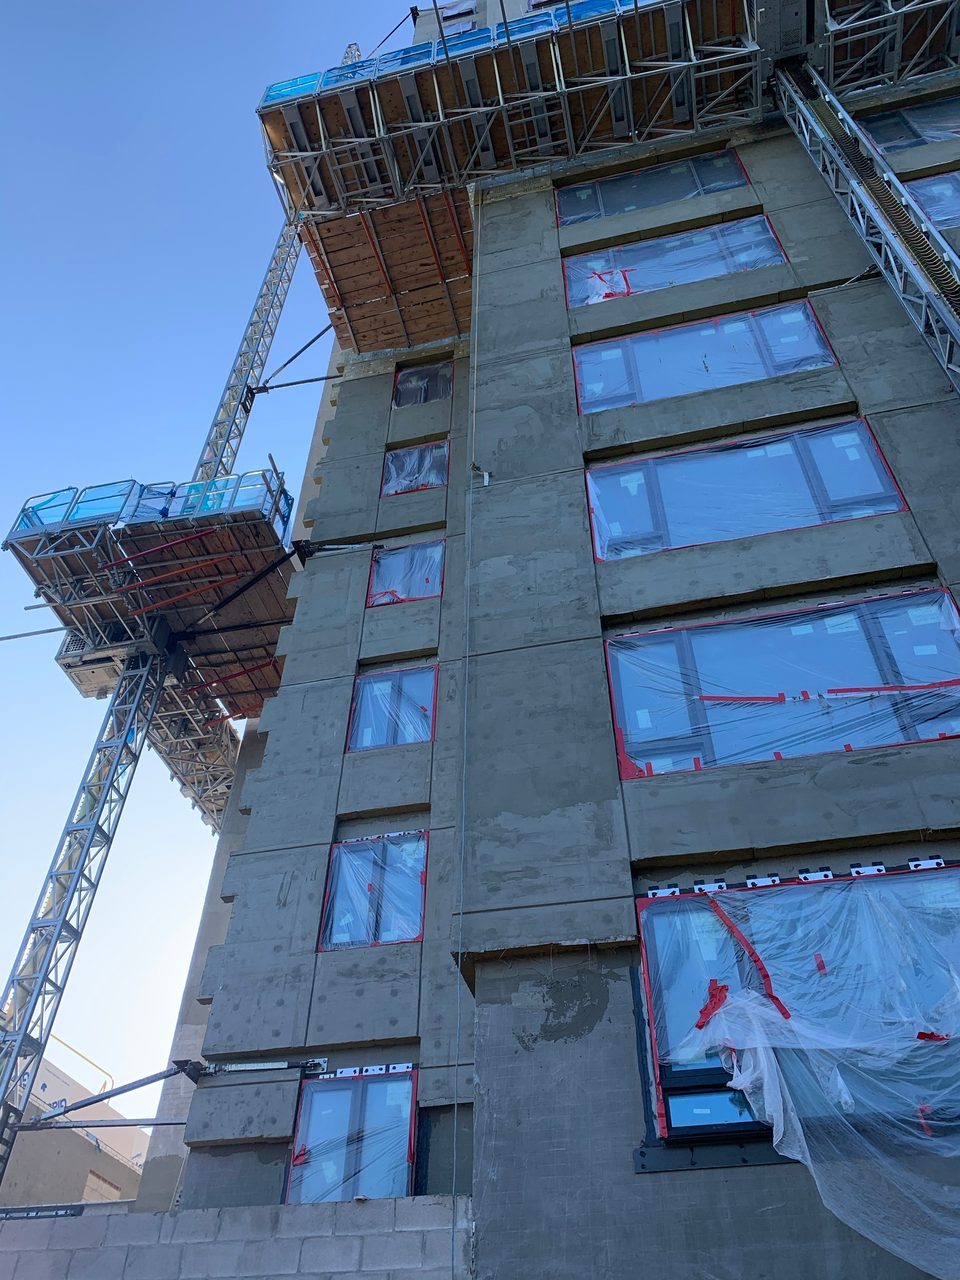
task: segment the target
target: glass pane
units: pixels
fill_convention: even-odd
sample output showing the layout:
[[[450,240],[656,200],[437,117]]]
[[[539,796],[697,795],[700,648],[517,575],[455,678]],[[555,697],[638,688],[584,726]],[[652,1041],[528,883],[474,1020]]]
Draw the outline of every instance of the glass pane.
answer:
[[[410,1077],[391,1078],[387,1077],[366,1079],[356,1194],[376,1198],[404,1197],[409,1192],[409,1138],[412,1097],[412,1081]]]
[[[920,145],[923,141],[900,112],[891,112],[863,117],[859,122],[870,135],[881,151],[890,152]]]
[[[22,509],[16,527],[17,532],[59,523],[77,494],[76,488],[68,488],[32,499]]]
[[[604,215],[632,212],[673,201],[687,199],[701,194],[689,162],[682,162],[678,164],[658,166],[641,172],[624,174],[605,179],[599,185]]]
[[[95,521],[107,520],[120,514],[134,486],[132,481],[124,481],[89,487],[82,491],[70,513],[70,522]]]
[[[922,137],[925,142],[948,141],[960,136],[960,98],[952,97],[923,105],[905,108],[903,114],[906,120]]]
[[[769,347],[772,360],[771,375],[781,375],[824,366],[835,362],[832,353],[814,318],[812,310],[805,304],[790,304],[754,312],[754,318]]]
[[[333,846],[327,898],[325,905],[321,944],[326,949],[336,949],[370,945],[374,938],[372,901],[379,888],[379,841],[352,841]]]
[[[916,725],[919,737],[936,737],[939,733],[952,734],[960,733],[960,684],[952,683],[960,680],[960,623],[955,606],[944,592],[917,593],[892,605],[876,601],[873,607],[896,665],[898,685],[908,686],[897,694]],[[933,687],[909,688],[916,685]],[[874,695],[881,699],[888,695]]]
[[[855,503],[861,511],[898,511],[902,503],[881,460],[874,440],[863,424],[852,422],[815,432],[804,433],[820,477],[830,503]]]
[[[645,551],[659,549],[664,540],[655,531],[643,466],[629,463],[622,466],[599,467],[588,471],[587,478],[595,551],[600,560],[613,560],[641,554]]]
[[[417,544],[406,547],[374,551],[368,605],[377,606],[435,597],[441,593],[444,547],[443,542]]]
[[[960,173],[947,173],[937,176],[913,181],[906,184],[910,192],[936,227],[940,229],[947,229],[960,225]]]
[[[423,876],[424,870],[426,845],[424,836],[405,837],[387,836],[383,843],[382,853],[385,869],[382,897],[379,906],[379,940],[382,944],[417,938],[422,931]]]
[[[353,1087],[324,1083],[304,1085],[299,1121],[295,1137],[288,1200],[294,1203],[315,1203],[350,1199],[354,1193],[347,1184],[349,1177],[350,1134],[349,1130]]]
[[[445,486],[447,481],[448,442],[442,441],[420,446],[388,451],[385,456],[384,475],[381,493],[385,496]]]
[[[592,182],[576,186],[558,188],[556,192],[559,222],[560,226],[564,226],[601,217],[602,213],[597,184]]]
[[[681,326],[633,338],[643,402],[728,386],[763,378],[767,375],[748,318],[732,317],[728,320]]]
[[[629,351],[629,339],[576,347],[573,352],[581,413],[589,413],[636,403],[640,398],[633,374],[633,366]]]
[[[676,642],[671,638],[645,640],[629,638],[610,640],[609,653],[618,707],[617,721],[624,738],[624,747],[629,755],[642,754],[645,744],[664,739],[686,738],[691,735],[692,725]]]
[[[356,679],[355,700],[348,749],[352,751],[368,749],[392,744],[396,727],[399,674],[395,672],[390,674],[365,676]]]
[[[421,405],[435,401],[448,399],[452,396],[453,362],[448,362],[399,370],[396,379],[393,402],[395,407],[407,407],[413,405]]]
[[[430,668],[411,670],[400,672],[400,696],[397,716],[395,741],[399,744],[429,741],[432,737],[433,714],[436,678],[435,668]]]
[[[719,246],[729,259],[729,264],[724,268],[724,272],[749,270],[784,263],[785,256],[766,218],[759,216],[753,218],[722,224],[716,230]]]
[[[695,158],[692,163],[702,193],[712,193],[747,185],[747,178],[734,151],[727,150],[714,154]]]
[[[675,547],[730,539],[820,523],[819,513],[804,476],[792,441],[788,438],[755,445],[713,450],[706,449],[655,461],[668,531],[668,545]]]
[[[744,1095],[738,1090],[723,1089],[691,1093],[669,1094],[666,1098],[670,1131],[737,1124],[751,1123],[754,1119]]]

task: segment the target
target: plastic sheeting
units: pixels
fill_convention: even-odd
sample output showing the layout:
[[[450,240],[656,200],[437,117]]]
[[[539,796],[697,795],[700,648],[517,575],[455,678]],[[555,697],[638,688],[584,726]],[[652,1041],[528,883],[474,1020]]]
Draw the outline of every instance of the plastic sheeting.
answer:
[[[738,620],[616,637],[607,643],[621,773],[623,778],[749,762],[960,736],[960,619],[953,601],[944,591],[928,590]]]
[[[413,1157],[412,1126],[415,1085],[413,1072],[365,1077],[304,1081],[294,1142],[287,1196],[287,1203],[313,1203],[350,1200],[357,1196],[382,1199],[409,1195]]]
[[[903,501],[865,421],[857,420],[767,437],[743,439],[646,459],[594,466],[586,474],[595,553],[599,560],[620,559],[666,549],[738,538],[904,509]]]
[[[915,1266],[945,1280],[960,1278],[960,870],[951,869],[719,893],[650,904],[640,915],[645,937],[657,914],[676,936],[676,965],[661,965],[649,974],[660,1061],[689,1071],[719,1056],[731,1076],[728,1088],[745,1098],[754,1116],[771,1126],[777,1151],[808,1166],[824,1204],[851,1227]]]
[[[449,446],[447,440],[386,451],[381,492],[383,497],[446,486],[448,479]]]
[[[756,217],[613,247],[570,257],[563,260],[568,306],[572,308],[597,304],[608,300],[767,266],[782,264],[786,258],[766,217]]]
[[[836,361],[808,303],[796,302],[575,347],[573,353],[580,412],[587,413],[730,386],[827,366]]]
[[[960,225],[960,172],[951,172],[909,182],[906,186],[936,227],[940,229],[949,229]]]
[[[373,550],[367,606],[372,607],[434,597],[441,595],[444,557],[444,541],[429,543],[419,543],[397,548]]]
[[[432,666],[369,673],[356,678],[347,751],[357,751],[432,740],[437,677],[437,668]]]
[[[622,213],[627,213],[675,201],[684,200],[745,185],[748,181],[734,151],[723,151],[667,165],[662,165],[576,185],[557,188],[558,225],[563,226]]]
[[[934,142],[955,140],[960,134],[960,98],[953,97],[888,113],[882,113],[861,118],[859,122],[869,133],[882,151],[889,152]]]
[[[338,843],[332,847],[321,930],[321,950],[333,950],[418,940],[422,933],[427,838],[424,832],[386,834],[375,838]]]
[[[448,399],[452,396],[453,374],[453,365],[450,360],[442,363],[412,367],[398,370],[395,380],[393,402],[394,406],[399,408],[425,404],[435,401]]]

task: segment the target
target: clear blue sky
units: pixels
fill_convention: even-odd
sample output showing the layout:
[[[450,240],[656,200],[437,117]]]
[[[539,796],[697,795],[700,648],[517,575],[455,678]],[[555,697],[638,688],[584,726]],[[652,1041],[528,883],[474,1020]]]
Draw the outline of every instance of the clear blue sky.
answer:
[[[255,108],[266,84],[338,63],[350,39],[368,53],[408,11],[393,0],[287,9],[254,0],[82,0],[54,0],[46,5],[12,5],[3,24],[6,118],[0,218],[4,295],[0,347],[5,357],[0,404],[5,465],[0,472],[0,525],[8,529],[25,497],[57,488],[133,477],[142,480],[189,479],[279,228],[282,212],[266,170]],[[149,753],[141,765],[57,1022],[57,1033],[126,1081],[164,1067],[212,857],[213,840]],[[0,981],[4,983],[103,714],[103,704],[83,700],[53,662],[57,636],[0,643],[0,672],[5,730],[0,745]],[[320,392],[316,385],[259,398],[239,461],[244,470],[265,465],[268,449],[298,487]],[[279,363],[325,323],[325,304],[303,256],[267,369]],[[0,635],[53,625],[47,610],[23,611],[33,601],[28,581],[8,552],[0,557]],[[326,372],[326,339],[297,363],[298,378]],[[388,48],[411,42],[412,25],[408,20]],[[128,1105],[146,1114],[153,1099],[140,1096]]]

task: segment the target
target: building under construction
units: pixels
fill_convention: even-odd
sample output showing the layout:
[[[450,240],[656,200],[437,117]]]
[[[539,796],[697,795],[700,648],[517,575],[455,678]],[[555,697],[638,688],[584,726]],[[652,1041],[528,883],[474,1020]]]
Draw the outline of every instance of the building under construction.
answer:
[[[83,694],[108,698],[107,713],[5,993],[0,1024],[0,1174],[22,1129],[89,1124],[75,1106],[29,1118],[28,1099],[141,750],[149,743],[221,841],[137,1201],[127,1205],[0,1211],[0,1276],[134,1280],[224,1276],[460,1280],[739,1280],[748,1275],[844,1280],[960,1278],[960,503],[960,0],[814,0],[758,6],[747,0],[464,0],[421,6],[411,45],[269,86],[257,112],[284,225],[215,419],[190,479],[58,491],[25,502],[5,543],[67,630],[58,661]],[[237,453],[300,247],[307,252],[337,339],[299,512],[276,467],[239,474]]]

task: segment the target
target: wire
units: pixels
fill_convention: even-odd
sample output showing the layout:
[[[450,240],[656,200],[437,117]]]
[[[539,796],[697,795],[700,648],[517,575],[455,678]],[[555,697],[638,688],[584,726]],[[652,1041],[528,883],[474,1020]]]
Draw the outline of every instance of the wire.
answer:
[[[343,376],[340,374],[334,374],[332,375],[324,375],[300,380],[277,383],[272,386],[262,385],[253,388],[254,394],[268,393],[276,389],[281,389],[281,388],[339,379]]]
[[[382,48],[385,43],[398,31],[409,18],[414,18],[414,10],[412,6],[411,9],[389,33],[378,44],[366,57],[371,57]]]
[[[50,628],[0,636],[0,641],[5,641],[56,633],[65,631],[67,628],[63,626],[59,626]]]
[[[257,387],[256,390],[265,390],[268,383],[307,350],[333,327],[330,322],[282,364]]]

